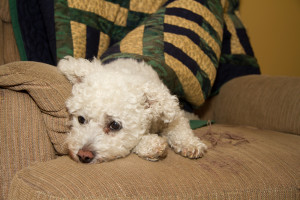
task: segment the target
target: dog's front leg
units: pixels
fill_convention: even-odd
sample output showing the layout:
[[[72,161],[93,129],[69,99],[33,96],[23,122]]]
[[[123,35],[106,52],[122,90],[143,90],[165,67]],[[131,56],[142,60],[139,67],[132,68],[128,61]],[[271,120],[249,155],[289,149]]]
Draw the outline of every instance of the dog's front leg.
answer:
[[[134,148],[133,152],[137,154],[140,157],[150,161],[157,161],[166,157],[167,153],[167,146],[168,146],[166,138],[158,136],[157,134],[151,134],[147,135],[144,135],[138,145]]]
[[[180,112],[179,116],[176,117],[163,132],[167,136],[169,145],[173,148],[176,153],[180,154],[185,157],[192,158],[198,158],[203,157],[204,154],[207,149],[207,147],[199,138],[195,136],[191,128],[190,127],[188,119],[185,118],[183,112]]]

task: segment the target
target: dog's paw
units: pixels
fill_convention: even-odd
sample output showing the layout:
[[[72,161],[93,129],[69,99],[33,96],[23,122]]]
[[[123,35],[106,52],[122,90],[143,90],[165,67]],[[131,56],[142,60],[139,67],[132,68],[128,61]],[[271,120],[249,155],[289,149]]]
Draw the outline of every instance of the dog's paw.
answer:
[[[163,159],[167,156],[167,147],[168,145],[166,139],[153,134],[154,135],[148,135],[144,136],[134,150],[135,153],[140,157],[147,160],[152,161],[157,161]]]
[[[191,159],[194,159],[203,157],[207,149],[207,146],[199,140],[200,139],[195,137],[193,140],[186,143],[175,144],[171,145],[175,152],[185,157],[187,157]]]
[[[157,161],[163,159],[167,156],[167,143],[163,144],[165,145],[161,145],[154,149],[153,148],[151,153],[150,151],[147,155],[141,155],[139,156],[147,160],[152,161]]]

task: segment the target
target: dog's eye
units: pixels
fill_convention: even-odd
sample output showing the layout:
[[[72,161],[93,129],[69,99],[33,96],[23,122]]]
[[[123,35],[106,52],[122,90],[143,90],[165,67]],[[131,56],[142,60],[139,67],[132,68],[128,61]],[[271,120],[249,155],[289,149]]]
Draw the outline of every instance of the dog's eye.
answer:
[[[121,123],[114,121],[112,121],[109,125],[109,129],[112,131],[118,131],[118,130],[122,129],[122,127]]]
[[[84,117],[80,116],[78,116],[78,122],[81,124],[85,124],[86,121]]]

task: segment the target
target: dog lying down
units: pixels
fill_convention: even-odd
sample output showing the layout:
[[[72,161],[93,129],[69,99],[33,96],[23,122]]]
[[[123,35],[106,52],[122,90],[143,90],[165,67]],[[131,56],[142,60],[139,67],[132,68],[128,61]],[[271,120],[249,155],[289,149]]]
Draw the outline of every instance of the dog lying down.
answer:
[[[184,111],[180,110],[178,100],[176,96],[171,95],[168,89],[162,82],[156,72],[148,64],[130,59],[119,59],[104,65],[97,59],[90,61],[81,58],[77,59],[67,56],[58,63],[58,69],[73,83],[72,95],[66,102],[67,108],[72,117],[70,122],[71,128],[66,140],[69,150],[70,156],[76,161],[84,163],[99,163],[124,157],[128,155],[132,152],[136,153],[138,156],[151,161],[156,161],[166,157],[168,144],[177,153],[185,157],[192,158],[199,158],[203,156],[207,148],[205,144],[201,142],[199,138],[195,136],[189,125],[189,121],[184,116]]]

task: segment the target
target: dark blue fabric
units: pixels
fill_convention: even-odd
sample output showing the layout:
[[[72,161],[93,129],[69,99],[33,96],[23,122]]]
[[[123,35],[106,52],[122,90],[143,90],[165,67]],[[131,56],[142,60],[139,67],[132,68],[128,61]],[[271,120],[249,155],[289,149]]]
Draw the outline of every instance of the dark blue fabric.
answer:
[[[47,43],[49,44],[49,49],[51,58],[50,58],[52,62],[48,64],[54,63],[52,64],[56,65],[56,59],[57,61],[56,54],[56,36],[55,29],[54,10],[54,0],[39,0],[40,10],[42,15],[46,33],[48,39]]]
[[[24,43],[24,47],[26,51],[27,59],[30,61],[34,61],[41,62],[53,65],[57,64],[56,63],[56,54],[55,39],[54,16],[53,17],[54,9],[54,4],[53,0],[17,0],[17,4],[18,16],[19,23],[22,34],[22,38]]]
[[[94,59],[92,58],[97,57],[99,43],[100,35],[100,31],[91,27],[87,26],[86,35],[87,35],[86,42],[86,54],[85,58],[88,59]]]
[[[230,63],[220,63],[217,73],[216,77],[212,90],[212,95],[216,94],[218,92],[222,85],[231,80],[234,78],[247,75],[254,74],[260,74],[260,69],[257,67],[253,67],[253,65],[237,65]]]
[[[164,52],[165,52],[170,55],[182,62],[184,65],[189,66],[190,71],[195,75],[197,75],[197,73],[200,68],[197,62],[190,57],[179,48],[170,43],[166,42],[164,42]]]
[[[242,28],[240,29],[236,29],[237,34],[240,42],[244,49],[247,55],[253,56],[254,58],[254,53],[251,45],[247,34],[246,29]]]
[[[114,45],[111,47],[106,51],[102,54],[100,59],[103,59],[109,56],[109,55],[113,55],[114,54],[119,53],[121,52],[120,47],[117,43],[116,45]],[[106,60],[105,64],[106,63],[108,63],[112,61],[110,60]]]
[[[222,54],[231,54],[231,35],[227,28],[227,26],[225,22],[224,24],[223,31],[223,35],[222,50],[221,49]]]

